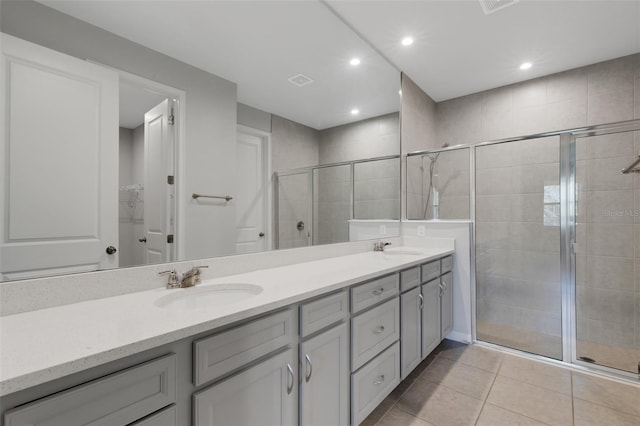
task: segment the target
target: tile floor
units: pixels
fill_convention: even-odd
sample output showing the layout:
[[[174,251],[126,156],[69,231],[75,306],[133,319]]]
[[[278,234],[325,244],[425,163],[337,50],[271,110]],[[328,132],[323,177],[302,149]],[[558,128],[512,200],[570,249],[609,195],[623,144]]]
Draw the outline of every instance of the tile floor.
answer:
[[[627,384],[587,374],[474,345],[465,345],[445,340],[414,372],[398,386],[362,424],[366,426],[443,426],[456,425],[501,426],[570,425],[618,426],[634,425],[640,426],[640,385]]]

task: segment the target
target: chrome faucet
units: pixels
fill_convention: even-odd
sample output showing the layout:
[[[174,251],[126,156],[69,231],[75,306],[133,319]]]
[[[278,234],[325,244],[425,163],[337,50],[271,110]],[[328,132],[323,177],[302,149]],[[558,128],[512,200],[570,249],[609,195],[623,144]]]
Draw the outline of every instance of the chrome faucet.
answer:
[[[167,271],[160,272],[159,275],[163,275],[168,274],[169,276],[166,288],[168,289],[181,288],[191,287],[196,285],[201,282],[201,268],[208,268],[208,266],[197,266],[184,273],[180,279],[179,276],[175,269]]]
[[[385,247],[392,244],[390,242],[378,241],[374,243],[374,252],[383,252]]]

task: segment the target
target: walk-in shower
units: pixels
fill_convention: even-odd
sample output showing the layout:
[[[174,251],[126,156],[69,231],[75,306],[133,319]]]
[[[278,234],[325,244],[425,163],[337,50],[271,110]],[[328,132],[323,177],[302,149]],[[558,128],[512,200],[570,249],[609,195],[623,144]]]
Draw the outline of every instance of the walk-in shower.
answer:
[[[640,173],[635,173],[640,152],[640,120],[482,143],[439,150],[411,154],[407,156],[407,215],[409,219],[421,219],[428,193],[430,174],[420,172],[421,161],[437,158],[435,184],[446,175],[450,186],[455,181],[469,186],[470,219],[474,221],[475,257],[475,313],[474,336],[476,340],[620,375],[638,378],[640,358]],[[445,156],[456,152],[470,155],[457,161],[457,167],[468,167],[469,179],[443,163]],[[440,192],[440,205],[446,204],[447,193]]]
[[[400,183],[400,156],[395,155],[335,163],[277,172],[275,182],[276,247],[280,249],[352,241],[354,237],[351,233],[351,225],[356,221],[389,220],[398,221],[400,217],[400,198],[398,190]]]

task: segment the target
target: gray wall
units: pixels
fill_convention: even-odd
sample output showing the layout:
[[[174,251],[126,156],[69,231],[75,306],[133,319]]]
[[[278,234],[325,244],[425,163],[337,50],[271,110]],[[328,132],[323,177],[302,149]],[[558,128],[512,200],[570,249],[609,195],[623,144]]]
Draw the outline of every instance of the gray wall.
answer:
[[[270,133],[272,129],[271,124],[272,119],[271,114],[262,110],[240,103],[237,103],[237,120],[238,124],[242,125],[266,132]]]
[[[436,138],[436,123],[435,119],[436,103],[405,74],[401,75],[401,88],[402,92],[401,103],[401,150],[403,158],[409,152],[436,148],[440,146]],[[405,173],[405,165],[402,161],[401,183],[402,187],[401,198],[402,217],[416,218],[422,216],[421,202],[423,194],[423,183],[420,165],[410,167],[416,163],[409,162],[409,167]]]
[[[70,17],[32,1],[3,1],[0,20],[1,31],[79,58],[85,58],[153,80],[185,91],[187,101],[185,152],[185,164],[190,165],[185,171],[185,193],[180,196],[186,206],[185,217],[186,235],[182,236],[186,244],[185,258],[198,258],[233,254],[235,249],[235,210],[232,202],[226,205],[198,203],[189,199],[192,192],[204,192],[226,194],[235,194],[235,182],[228,178],[235,170],[236,97],[237,86],[233,83],[154,51],[81,21]]]

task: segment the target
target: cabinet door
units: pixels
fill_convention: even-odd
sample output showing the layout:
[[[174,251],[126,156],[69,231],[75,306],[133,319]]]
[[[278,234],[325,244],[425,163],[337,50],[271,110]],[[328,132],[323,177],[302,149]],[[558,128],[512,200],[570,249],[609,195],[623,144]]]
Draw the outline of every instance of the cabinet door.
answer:
[[[347,426],[349,421],[349,376],[348,355],[349,345],[347,324],[344,323],[300,344],[300,363],[301,367],[300,376],[300,424],[305,426],[324,425]]]
[[[193,398],[194,424],[198,426],[212,426],[225,425],[242,426],[265,425],[292,425],[297,424],[297,390],[295,377],[293,373],[297,358],[295,349],[290,349],[266,360],[223,381],[194,394]]]
[[[403,379],[421,362],[421,311],[422,303],[421,299],[420,288],[416,287],[400,296],[401,310],[401,378]]]
[[[441,340],[441,312],[440,279],[435,279],[421,286],[424,303],[422,311],[422,359],[426,358],[433,349],[438,346]]]
[[[453,328],[453,281],[452,273],[450,272],[441,276],[441,283],[443,290],[441,300],[441,339],[444,339]]]

